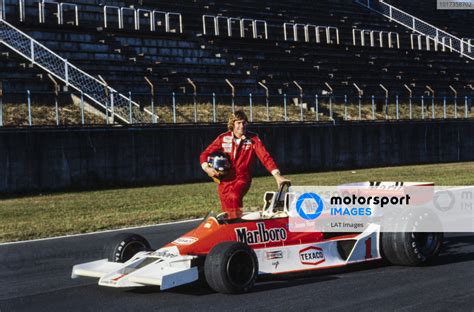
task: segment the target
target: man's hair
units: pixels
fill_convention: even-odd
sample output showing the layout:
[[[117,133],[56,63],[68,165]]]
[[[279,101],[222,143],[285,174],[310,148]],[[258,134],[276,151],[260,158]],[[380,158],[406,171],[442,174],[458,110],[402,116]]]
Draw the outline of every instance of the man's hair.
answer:
[[[234,122],[244,120],[242,121],[248,122],[248,120],[247,116],[244,111],[238,110],[240,111],[236,111],[229,116],[228,123],[228,129],[231,131],[233,131],[234,127]]]

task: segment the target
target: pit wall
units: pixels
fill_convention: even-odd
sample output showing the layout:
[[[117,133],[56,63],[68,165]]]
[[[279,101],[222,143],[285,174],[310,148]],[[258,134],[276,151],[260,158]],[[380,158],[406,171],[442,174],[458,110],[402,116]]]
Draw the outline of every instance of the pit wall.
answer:
[[[182,183],[187,182],[210,181],[200,168],[199,154],[217,135],[226,130],[224,125],[204,126],[113,127],[105,128],[51,128],[0,129],[0,193],[23,193],[75,189],[89,189]],[[251,125],[250,130],[257,132],[280,167],[282,174],[418,164],[474,161],[474,122],[468,120],[408,122],[330,124],[291,124]],[[268,174],[259,164],[256,169],[256,175]]]

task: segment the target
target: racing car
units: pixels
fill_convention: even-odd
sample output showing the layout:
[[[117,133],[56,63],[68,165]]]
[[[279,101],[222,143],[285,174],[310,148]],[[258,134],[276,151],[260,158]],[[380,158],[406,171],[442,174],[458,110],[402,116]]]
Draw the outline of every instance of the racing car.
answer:
[[[107,258],[74,266],[72,270],[72,278],[81,277],[99,278],[99,285],[111,287],[129,287],[158,286],[163,290],[203,280],[215,291],[228,294],[248,292],[252,289],[259,275],[273,275],[327,269],[383,259],[392,264],[416,266],[425,264],[437,256],[440,251],[443,240],[443,233],[415,233],[405,232],[381,233],[380,224],[372,223],[360,233],[291,232],[288,227],[291,194],[288,190],[290,185],[285,182],[277,192],[265,192],[264,197],[264,205],[261,211],[248,213],[237,219],[228,219],[226,213],[216,214],[210,212],[197,227],[166,245],[153,251],[148,241],[138,234],[120,234],[106,249]]]

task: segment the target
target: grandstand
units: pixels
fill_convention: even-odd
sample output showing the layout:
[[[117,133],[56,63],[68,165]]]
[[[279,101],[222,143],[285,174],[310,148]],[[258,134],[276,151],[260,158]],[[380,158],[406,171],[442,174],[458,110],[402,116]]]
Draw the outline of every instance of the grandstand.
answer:
[[[436,5],[426,5],[421,2],[393,0],[389,0],[384,2],[386,2],[399,8],[431,24],[456,36],[460,38],[472,39],[473,35],[472,31],[474,24],[472,10],[437,10]]]
[[[473,19],[472,11],[463,11],[454,17],[406,0],[395,0],[390,3],[467,41],[461,52],[457,51],[451,41],[419,34],[373,10],[376,6],[347,0],[295,1],[213,1],[209,0],[153,1],[112,1],[80,0],[64,2],[21,0],[3,0],[3,14],[6,21],[44,45],[78,68],[94,77],[102,76],[107,84],[123,95],[115,98],[117,122],[140,122],[152,120],[149,109],[127,109],[127,95],[132,91],[137,107],[149,105],[150,85],[145,78],[153,85],[158,103],[170,103],[173,92],[191,101],[194,93],[208,95],[201,101],[210,101],[210,94],[237,94],[246,98],[250,92],[256,96],[288,94],[301,97],[301,102],[311,102],[315,95],[356,96],[407,96],[409,89],[413,96],[456,96],[470,105],[474,85],[473,54],[471,50]],[[45,71],[3,45],[0,78],[3,82],[3,93],[13,102],[23,102],[26,90],[35,93],[50,91],[52,87]],[[105,91],[96,100],[108,107],[109,94]],[[333,114],[323,109],[322,114]],[[57,75],[67,75],[67,70]],[[44,101],[52,99],[44,95]],[[230,97],[221,100],[230,102]]]

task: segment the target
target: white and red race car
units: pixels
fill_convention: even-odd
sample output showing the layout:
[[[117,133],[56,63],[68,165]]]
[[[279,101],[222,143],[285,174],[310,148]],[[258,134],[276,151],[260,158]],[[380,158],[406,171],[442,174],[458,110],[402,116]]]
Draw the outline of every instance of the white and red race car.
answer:
[[[239,219],[227,219],[225,213],[217,215],[210,214],[194,229],[154,252],[145,238],[136,234],[121,234],[113,244],[108,245],[108,258],[87,263],[75,265],[72,270],[72,279],[80,276],[99,278],[99,285],[111,287],[138,287],[151,285],[158,286],[163,290],[205,279],[209,286],[219,293],[240,293],[250,291],[259,275],[272,275],[325,269],[345,266],[351,264],[384,259],[393,264],[404,265],[423,265],[438,255],[443,241],[443,233],[381,233],[379,224],[371,224],[361,233],[292,232],[288,230],[290,193],[287,192],[288,185],[284,185],[278,192],[266,192],[264,196],[264,206],[262,211],[250,213]]]

